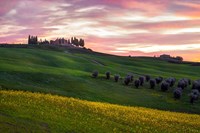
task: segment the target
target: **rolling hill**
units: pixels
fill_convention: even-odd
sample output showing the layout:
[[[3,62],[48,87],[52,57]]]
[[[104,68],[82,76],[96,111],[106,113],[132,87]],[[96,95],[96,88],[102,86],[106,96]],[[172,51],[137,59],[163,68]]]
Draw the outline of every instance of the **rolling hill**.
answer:
[[[0,48],[0,132],[181,132],[193,132],[195,133],[200,131],[200,104],[199,100],[192,105],[189,102],[188,94],[191,90],[191,86],[185,89],[180,100],[174,100],[172,92],[177,87],[172,87],[166,92],[160,92],[160,85],[157,85],[155,89],[150,89],[149,83],[145,82],[144,86],[137,89],[133,85],[125,86],[122,78],[118,83],[114,82],[113,75],[118,74],[124,77],[129,73],[133,73],[135,79],[142,75],[149,74],[153,78],[160,76],[166,77],[174,77],[178,79],[183,78],[189,78],[193,80],[199,79],[200,68],[197,66],[191,66],[191,64],[175,64],[164,61],[157,58],[137,57],[126,57],[116,56],[94,52],[85,49],[41,47],[27,47],[25,48]],[[100,74],[98,78],[92,78],[91,74],[94,70],[98,70]],[[112,76],[110,80],[105,79],[105,71],[110,71]]]
[[[198,101],[193,105],[190,104],[188,94],[191,90],[191,85],[189,88],[185,89],[181,100],[174,100],[172,93],[175,87],[171,88],[168,92],[161,92],[158,85],[155,90],[149,89],[148,83],[138,89],[132,86],[124,86],[121,79],[118,83],[114,83],[113,76],[111,80],[106,80],[104,77],[106,71],[110,71],[112,74],[119,74],[123,77],[128,73],[133,73],[136,78],[141,75],[148,74],[152,77],[162,76],[166,78],[169,77],[174,77],[178,79],[183,78],[189,78],[194,80],[199,78],[200,68],[196,66],[192,66],[188,64],[174,64],[154,58],[150,58],[122,57],[92,52],[87,50],[79,49],[46,50],[35,48],[0,48],[0,88],[4,90],[22,90],[26,91],[48,93],[98,102],[104,102],[123,105],[145,107],[164,110],[193,113],[200,113],[200,102]],[[99,70],[100,76],[96,79],[90,77],[93,70]]]

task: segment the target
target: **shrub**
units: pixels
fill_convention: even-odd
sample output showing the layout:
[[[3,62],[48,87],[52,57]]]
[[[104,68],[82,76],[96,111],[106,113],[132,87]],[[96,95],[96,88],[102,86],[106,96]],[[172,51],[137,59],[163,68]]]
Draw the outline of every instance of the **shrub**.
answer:
[[[187,85],[187,84],[186,80],[181,79],[180,81],[179,79],[178,86],[178,87],[183,89],[188,86]]]
[[[106,71],[106,79],[110,79],[110,74],[112,74],[108,71],[107,73]]]
[[[171,81],[170,87],[173,87],[174,86],[176,82],[176,78],[172,78],[172,83]]]
[[[163,81],[163,77],[159,77],[155,78],[157,84],[159,84]]]
[[[140,80],[137,79],[137,81],[136,79],[134,83],[136,88],[138,88],[140,85]]]
[[[176,81],[176,79],[172,77],[165,80],[168,84],[169,82],[170,87],[173,87]]]
[[[196,99],[197,101],[200,93],[199,94],[199,90],[195,89],[193,90],[192,91],[189,96],[190,96],[190,103],[193,104]]]
[[[130,77],[131,83],[134,79],[133,75],[130,75]]]
[[[92,77],[97,78],[98,76],[98,71],[94,71],[92,74]]]
[[[193,92],[192,93],[195,95],[199,96],[200,94],[199,90],[195,89],[191,91]]]
[[[127,76],[124,80],[124,84],[126,85],[130,85],[129,84],[131,81],[131,76]]]
[[[150,85],[150,88],[153,89],[154,89],[156,84],[156,80],[154,79],[150,79],[150,83],[149,81]]]
[[[182,78],[184,79],[180,79],[178,83],[178,87],[181,87],[183,89],[187,87],[187,86],[191,84],[191,80],[186,78]]]
[[[143,77],[139,77],[140,85],[143,86],[145,78],[142,76]]]
[[[196,89],[200,91],[200,81],[198,80],[197,80],[193,82],[192,89]]]
[[[150,77],[151,76],[147,75],[144,77],[146,78],[146,82],[149,82],[150,78]]]
[[[190,97],[190,103],[193,104],[195,100],[196,98],[197,100],[197,95],[191,94]]]
[[[182,94],[182,88],[178,88],[174,90],[173,95],[174,93],[174,98],[176,99],[180,99]]]
[[[134,79],[134,77],[132,73],[128,73],[130,74],[127,74],[127,76],[125,76],[130,78],[130,82],[132,82]]]
[[[188,79],[188,84],[191,85],[191,79]]]
[[[120,77],[119,75],[114,75],[114,78],[115,82],[119,82],[118,81]]]
[[[185,86],[186,88],[189,84],[189,79],[185,78],[181,79],[185,82]]]
[[[161,87],[161,91],[165,92],[166,91],[169,89],[169,83],[168,83],[164,81],[163,83],[162,81]]]
[[[184,82],[185,82],[184,88],[185,88],[190,85],[191,85],[191,80],[187,78],[182,78],[184,79],[180,79]]]

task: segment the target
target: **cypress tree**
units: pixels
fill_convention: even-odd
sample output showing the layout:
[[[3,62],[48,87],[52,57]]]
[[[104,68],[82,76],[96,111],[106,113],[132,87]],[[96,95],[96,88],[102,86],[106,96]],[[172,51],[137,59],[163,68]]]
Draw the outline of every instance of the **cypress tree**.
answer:
[[[67,43],[70,44],[70,40],[69,38]]]
[[[71,39],[71,43],[74,44],[74,40],[72,36]]]
[[[82,39],[80,39],[79,44],[79,46],[84,47],[84,40]]]
[[[30,34],[28,37],[28,44],[30,44]]]
[[[36,40],[35,44],[38,44],[38,39],[36,35],[36,39],[35,42]]]
[[[84,39],[82,39],[82,47],[86,46],[85,45]]]

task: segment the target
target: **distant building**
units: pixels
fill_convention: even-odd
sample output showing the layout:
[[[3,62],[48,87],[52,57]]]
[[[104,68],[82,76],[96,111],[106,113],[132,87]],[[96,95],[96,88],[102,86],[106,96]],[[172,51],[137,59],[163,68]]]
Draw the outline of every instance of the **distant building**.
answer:
[[[162,54],[161,56],[160,54],[160,58],[171,58],[171,56],[166,54]]]
[[[182,62],[183,60],[184,59],[180,56],[173,57],[169,55],[165,54],[161,54],[163,55],[160,55],[160,58],[164,60],[166,60],[170,62],[175,62],[173,63],[178,62]]]

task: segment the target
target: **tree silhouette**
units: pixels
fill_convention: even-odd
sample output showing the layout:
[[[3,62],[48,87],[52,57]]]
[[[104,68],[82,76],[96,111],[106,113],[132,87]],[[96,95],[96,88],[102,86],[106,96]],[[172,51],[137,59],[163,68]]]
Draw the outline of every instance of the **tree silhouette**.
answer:
[[[67,44],[71,44],[70,39],[68,39]]]
[[[30,34],[28,37],[28,44],[30,44]]]
[[[57,38],[54,42],[53,40],[49,41],[46,40],[46,38],[43,42],[40,38],[40,41],[37,40],[39,40],[37,36],[33,36],[29,35],[28,38],[28,44],[30,45],[45,44],[55,44],[53,43],[61,45],[62,44],[73,44],[75,46],[80,47],[84,47],[85,44],[84,39],[81,38],[79,39],[75,37],[71,37],[71,39],[59,38]]]
[[[74,44],[74,40],[72,36],[71,39],[71,44]]]
[[[35,44],[38,44],[38,39],[36,35]]]
[[[79,46],[84,47],[85,44],[83,39],[80,39],[79,44]]]

